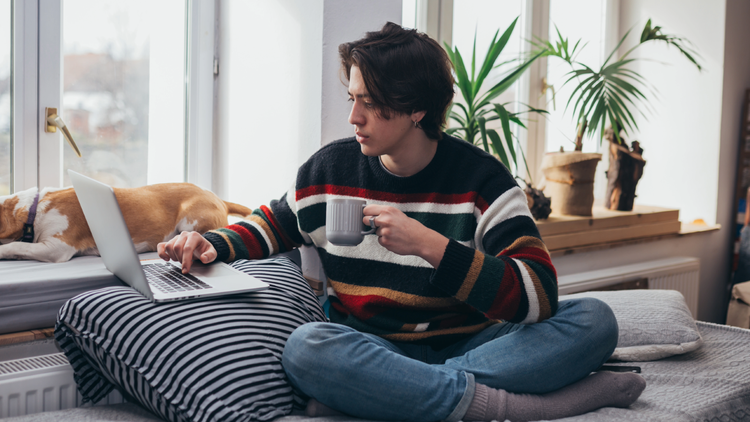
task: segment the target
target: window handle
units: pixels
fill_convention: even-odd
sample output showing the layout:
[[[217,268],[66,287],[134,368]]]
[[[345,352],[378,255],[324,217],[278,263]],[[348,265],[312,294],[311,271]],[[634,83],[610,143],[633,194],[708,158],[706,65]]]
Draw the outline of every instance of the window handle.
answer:
[[[72,137],[65,123],[61,117],[56,114],[57,109],[53,108],[47,108],[47,125],[45,129],[46,132],[55,132],[58,127],[62,132],[69,145],[70,145],[78,157],[82,157],[81,153],[75,142]]]

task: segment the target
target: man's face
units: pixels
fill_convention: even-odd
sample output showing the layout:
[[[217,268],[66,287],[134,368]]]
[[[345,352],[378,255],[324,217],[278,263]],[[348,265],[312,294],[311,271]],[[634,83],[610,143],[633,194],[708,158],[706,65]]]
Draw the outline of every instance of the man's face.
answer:
[[[352,109],[348,120],[350,124],[354,125],[356,138],[360,145],[362,153],[368,156],[375,156],[386,155],[397,156],[407,141],[407,135],[413,125],[409,115],[393,112],[388,120],[377,115],[359,69],[356,65],[350,68],[349,89],[349,101],[352,101]]]

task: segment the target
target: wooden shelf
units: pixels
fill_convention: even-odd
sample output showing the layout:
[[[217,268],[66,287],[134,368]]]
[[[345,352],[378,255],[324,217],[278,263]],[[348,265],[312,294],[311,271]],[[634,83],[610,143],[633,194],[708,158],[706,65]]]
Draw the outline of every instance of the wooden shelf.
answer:
[[[550,250],[550,256],[553,257],[565,256],[578,253],[590,252],[626,246],[652,242],[691,235],[716,231],[720,229],[722,225],[702,225],[686,223],[682,222],[680,232],[674,233],[637,238],[618,241],[594,244],[577,247],[564,248],[555,250]]]
[[[39,329],[0,335],[0,346],[5,346],[40,340],[49,339],[54,337],[54,328],[45,328],[43,329]]]
[[[716,230],[721,226],[708,226],[688,225],[679,221],[679,210],[645,205],[636,205],[632,212],[612,211],[595,204],[590,217],[559,215],[552,214],[547,220],[537,222],[537,226],[544,241],[552,256],[566,255],[572,253],[656,240],[668,237],[674,237],[687,234]]]
[[[544,240],[549,236],[570,233],[588,232],[611,228],[679,221],[679,210],[641,205],[636,205],[631,212],[609,210],[601,206],[595,205],[592,211],[593,216],[589,217],[551,214],[549,218],[545,220],[537,221],[537,226]]]

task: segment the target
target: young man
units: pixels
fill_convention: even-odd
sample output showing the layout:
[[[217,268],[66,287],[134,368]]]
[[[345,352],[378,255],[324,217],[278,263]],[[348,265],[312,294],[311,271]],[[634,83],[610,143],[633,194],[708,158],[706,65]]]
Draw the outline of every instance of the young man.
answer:
[[[592,299],[557,301],[556,273],[526,204],[525,195],[500,161],[469,144],[441,133],[453,92],[450,60],[438,44],[425,35],[388,22],[382,30],[339,48],[353,106],[349,118],[356,136],[324,146],[300,168],[294,188],[280,199],[256,211],[249,221],[204,234],[185,233],[158,248],[161,258],[180,260],[188,271],[193,258],[207,261],[263,258],[306,243],[317,246],[329,282],[331,322],[301,325],[288,340],[282,360],[291,383],[313,399],[307,409],[312,416],[335,410],[362,418],[386,420],[537,420],[571,416],[606,406],[630,406],[646,385],[638,374],[591,373],[607,360],[617,343],[617,324],[608,305]],[[377,226],[376,234],[353,247],[331,245],[325,238],[325,201],[332,197],[366,198],[363,224]]]

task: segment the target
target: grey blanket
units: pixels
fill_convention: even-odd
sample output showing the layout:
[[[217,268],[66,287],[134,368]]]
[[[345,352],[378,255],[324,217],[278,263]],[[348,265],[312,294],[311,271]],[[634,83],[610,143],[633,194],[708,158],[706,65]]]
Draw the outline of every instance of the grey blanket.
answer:
[[[647,382],[647,387],[640,398],[627,409],[605,408],[587,414],[559,420],[568,422],[579,421],[690,421],[711,422],[750,421],[750,330],[698,322],[698,327],[704,339],[704,346],[693,352],[656,361],[635,363],[642,368],[642,374]],[[133,420],[133,409],[119,408],[121,412],[130,411],[119,420],[111,411],[113,406],[99,406],[54,412],[55,420],[81,420],[92,421]],[[364,420],[343,417],[323,418],[307,418],[298,414],[276,419],[276,422],[342,422],[346,421],[365,422]],[[43,414],[6,419],[15,422],[48,421]],[[149,420],[146,415],[138,414],[144,420]]]
[[[605,408],[580,416],[562,419],[560,421],[720,421],[750,421],[750,330],[701,322],[696,322],[705,344],[697,351],[656,361],[635,363],[642,368],[642,374],[647,382],[647,387],[639,399],[627,409]]]
[[[702,322],[696,322],[705,344],[694,352],[651,362],[622,363],[618,365],[640,366],[648,385],[640,398],[627,409],[605,408],[579,416],[557,420],[568,422],[589,421],[593,422],[616,421],[628,422],[639,421],[651,421],[655,422],[674,421],[719,422],[750,421],[750,330]],[[311,419],[298,416],[290,415],[275,422],[298,422]],[[314,422],[343,422],[348,418],[337,417],[333,418],[313,418]]]

